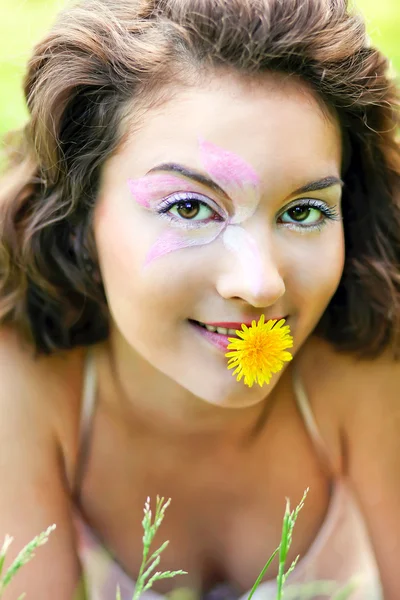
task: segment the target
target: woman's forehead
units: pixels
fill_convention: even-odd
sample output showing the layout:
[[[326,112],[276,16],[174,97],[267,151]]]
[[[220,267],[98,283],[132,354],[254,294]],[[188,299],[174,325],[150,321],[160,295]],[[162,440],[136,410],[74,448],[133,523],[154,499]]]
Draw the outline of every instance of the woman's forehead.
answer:
[[[246,88],[242,79],[229,77],[222,81],[211,81],[207,88],[190,88],[174,95],[173,99],[154,111],[150,110],[143,116],[141,126],[130,133],[122,150],[115,158],[118,167],[111,172],[132,179],[141,177],[159,164],[168,163],[182,164],[215,176],[221,181],[225,177],[242,176],[257,182],[261,186],[271,187],[286,180],[295,190],[309,181],[331,176],[339,177],[342,151],[340,125],[322,109],[320,101],[316,99],[305,85],[303,89],[299,81],[282,80],[282,87],[273,79],[270,86],[268,79]]]

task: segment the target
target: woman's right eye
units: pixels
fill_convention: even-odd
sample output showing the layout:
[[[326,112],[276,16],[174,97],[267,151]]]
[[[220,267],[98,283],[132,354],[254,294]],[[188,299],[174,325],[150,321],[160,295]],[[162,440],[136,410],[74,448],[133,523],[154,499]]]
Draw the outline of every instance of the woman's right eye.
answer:
[[[185,201],[181,201],[174,205],[169,211],[170,213],[180,217],[184,219],[191,220],[206,220],[213,216],[214,212],[210,207],[203,203],[197,200],[189,200]]]
[[[160,213],[171,217],[175,220],[197,221],[198,222],[221,221],[222,219],[221,215],[204,201],[191,196],[188,194],[181,194],[163,202],[159,208]]]

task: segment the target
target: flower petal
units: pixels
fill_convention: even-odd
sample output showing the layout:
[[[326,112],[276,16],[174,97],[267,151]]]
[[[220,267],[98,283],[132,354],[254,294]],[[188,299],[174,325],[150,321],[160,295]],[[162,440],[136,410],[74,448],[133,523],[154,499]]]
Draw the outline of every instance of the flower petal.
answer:
[[[232,374],[237,376],[239,382],[243,377],[245,385],[252,387],[255,382],[262,386],[270,381],[273,373],[279,372],[283,367],[285,362],[292,360],[292,355],[286,350],[293,346],[293,339],[290,333],[290,327],[284,324],[286,319],[276,320],[269,320],[266,324],[264,315],[261,315],[257,324],[254,320],[250,328],[243,324],[242,329],[237,331],[238,338],[229,338],[229,344],[227,348],[228,369],[236,368]]]

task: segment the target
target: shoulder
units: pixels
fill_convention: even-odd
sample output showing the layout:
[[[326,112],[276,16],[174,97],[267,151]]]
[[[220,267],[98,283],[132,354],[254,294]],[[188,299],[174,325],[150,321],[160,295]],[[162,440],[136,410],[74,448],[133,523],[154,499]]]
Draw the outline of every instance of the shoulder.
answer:
[[[76,442],[80,405],[80,390],[82,378],[83,349],[47,356],[36,356],[33,347],[11,328],[3,327],[0,330],[0,406],[1,418],[7,421],[9,435],[15,435],[28,428],[30,433],[23,436],[24,442],[21,446],[21,451],[26,444],[26,452],[34,438],[40,437],[44,444],[47,439],[56,452],[60,452],[66,456],[71,455]],[[67,460],[64,465],[68,469],[72,468],[71,461]]]
[[[14,548],[19,549],[54,522],[57,526],[48,543],[37,554],[32,567],[27,566],[10,586],[10,595],[18,597],[28,589],[33,598],[71,598],[78,585],[80,574],[79,564],[75,548],[75,535],[71,518],[70,494],[66,482],[68,478],[68,448],[73,448],[74,423],[77,403],[75,399],[79,378],[80,353],[72,353],[65,356],[35,357],[31,347],[23,341],[13,330],[0,328],[0,479],[2,483],[0,498],[0,540],[9,532],[15,540],[10,557],[11,561],[15,556]],[[50,572],[46,567],[51,563]]]
[[[374,359],[359,358],[350,353],[338,352],[326,341],[313,337],[306,343],[299,356],[299,366],[313,412],[322,436],[330,447],[340,471],[346,468],[345,463],[349,458],[348,454],[364,450],[364,445],[373,439],[377,440],[382,433],[393,438],[393,444],[400,444],[400,360],[396,360],[388,350]]]
[[[330,403],[340,420],[348,418],[362,409],[367,405],[381,406],[383,411],[393,405],[400,404],[400,358],[396,359],[391,351],[387,350],[376,358],[360,358],[354,354],[335,350],[332,345],[325,341],[317,338],[312,338],[301,357],[308,381],[314,392],[317,404],[323,403],[327,409],[324,398],[328,397],[334,401]]]
[[[388,349],[379,356],[372,358],[359,358],[349,353],[339,353],[329,348],[327,355],[331,364],[331,372],[330,383],[337,394],[337,405],[343,429],[354,435],[358,433],[365,435],[365,428],[368,423],[370,436],[380,426],[388,426],[400,410],[400,360],[395,358],[392,352]]]
[[[397,560],[400,550],[400,525],[398,516],[400,511],[400,361],[395,359],[389,350],[375,359],[360,359],[348,354],[335,352],[328,344],[319,342],[315,346],[313,354],[316,368],[318,384],[315,396],[315,405],[319,415],[328,414],[334,424],[336,439],[340,440],[341,475],[345,476],[354,492],[365,520],[377,561],[386,598],[400,598],[400,582],[397,576]],[[330,431],[328,423],[323,421],[326,431]]]

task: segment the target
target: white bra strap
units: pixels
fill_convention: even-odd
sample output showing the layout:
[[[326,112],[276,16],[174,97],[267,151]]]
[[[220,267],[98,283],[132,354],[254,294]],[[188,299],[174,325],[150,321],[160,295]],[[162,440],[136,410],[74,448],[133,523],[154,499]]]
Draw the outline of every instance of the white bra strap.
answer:
[[[74,497],[79,497],[82,482],[89,454],[94,413],[95,412],[97,380],[95,366],[93,350],[89,347],[86,352],[84,367],[83,387],[82,389],[81,408],[78,443],[78,448],[73,490]]]
[[[298,369],[293,363],[293,387],[297,406],[303,420],[306,429],[320,461],[325,472],[331,477],[335,475],[334,464],[327,446],[322,436],[318,427],[306,392],[300,377]]]

